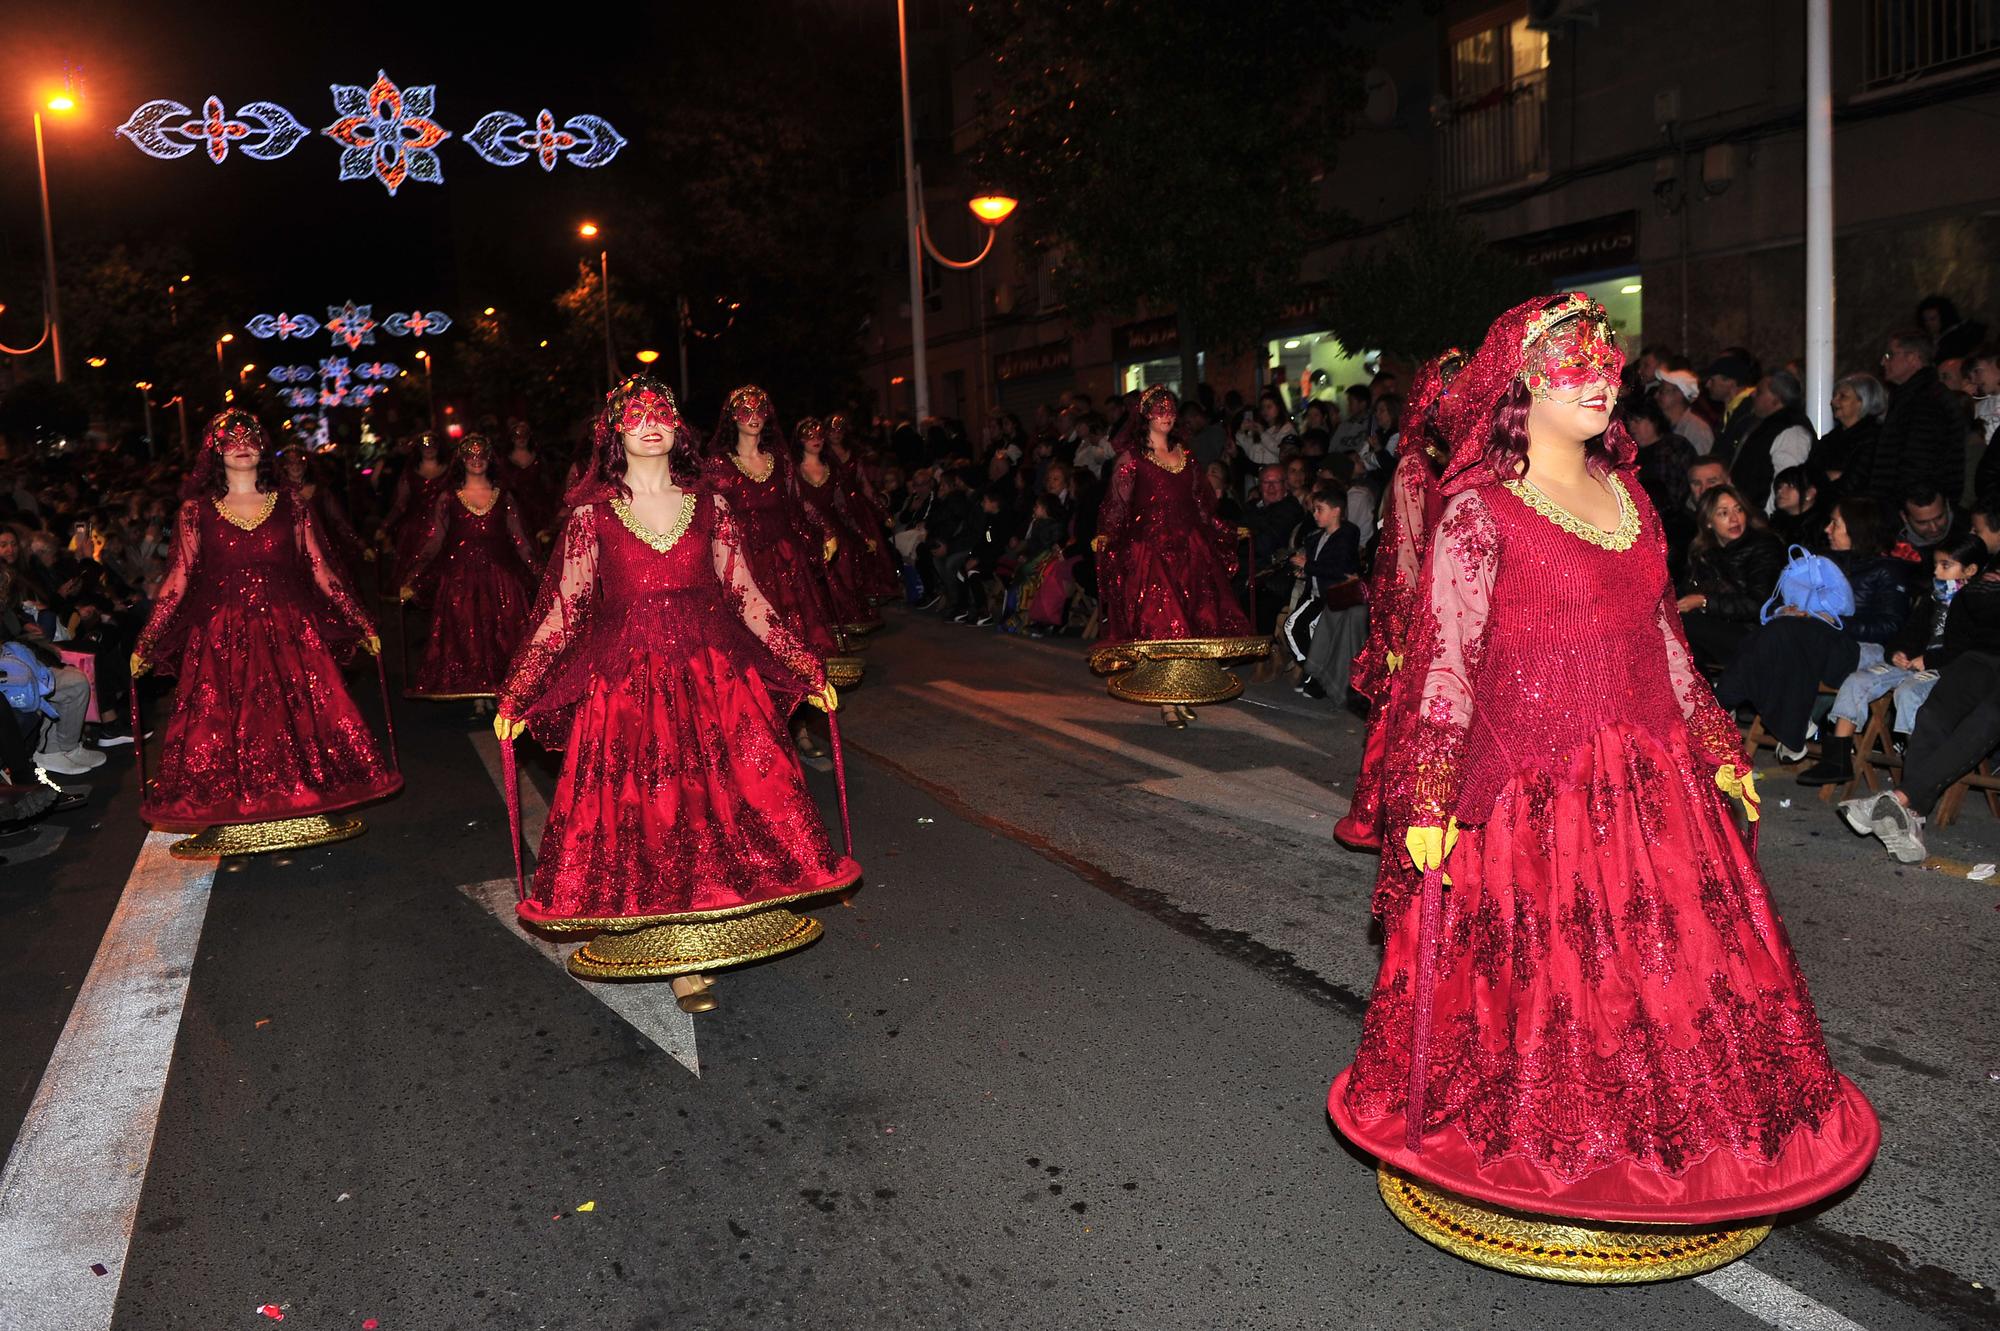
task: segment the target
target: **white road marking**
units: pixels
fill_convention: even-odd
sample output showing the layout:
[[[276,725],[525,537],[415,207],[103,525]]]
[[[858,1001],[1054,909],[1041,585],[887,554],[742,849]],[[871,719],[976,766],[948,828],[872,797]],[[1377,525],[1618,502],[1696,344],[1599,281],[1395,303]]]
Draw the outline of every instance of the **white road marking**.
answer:
[[[612,983],[576,979],[577,984],[698,1077],[700,1070],[693,1015],[680,1011],[667,983]],[[521,927],[515,911],[516,887],[512,878],[462,885],[459,890],[485,908],[509,932],[566,972],[567,956],[581,943],[556,943]],[[548,817],[547,802],[533,780],[523,773],[520,780],[523,837],[527,847],[538,846]],[[505,787],[497,738],[482,730],[470,737],[500,796],[504,811]]]
[[[111,1324],[196,951],[217,866],[215,861],[177,861],[165,849],[178,836],[152,831],[143,846],[0,1178],[0,1327],[23,1331],[96,1331]]]
[[[1781,1331],[1867,1331],[1864,1327],[1788,1285],[1741,1261],[1695,1278],[1693,1283]]]

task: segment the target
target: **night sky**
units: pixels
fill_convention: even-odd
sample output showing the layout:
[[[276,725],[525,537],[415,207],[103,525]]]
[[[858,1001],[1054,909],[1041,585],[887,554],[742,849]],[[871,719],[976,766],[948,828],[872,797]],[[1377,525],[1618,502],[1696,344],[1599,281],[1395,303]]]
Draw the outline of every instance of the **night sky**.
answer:
[[[71,66],[83,79],[84,115],[50,119],[48,150],[59,252],[69,237],[122,238],[162,233],[190,249],[195,271],[233,271],[251,303],[240,315],[281,310],[322,314],[326,305],[352,299],[385,312],[423,307],[462,317],[483,306],[546,302],[571,281],[587,246],[575,238],[576,221],[603,208],[625,178],[649,168],[632,90],[715,54],[677,36],[707,6],[433,6],[373,3],[313,6],[289,18],[284,4],[30,3],[10,0],[0,21],[0,91],[14,108],[0,123],[0,272],[35,273],[40,243],[30,112]],[[436,120],[454,135],[438,148],[444,184],[405,183],[393,199],[376,181],[339,182],[339,145],[317,132],[336,119],[329,84],[370,85],[380,69],[400,86],[437,85]],[[284,105],[310,132],[286,158],[262,163],[232,154],[218,166],[200,150],[169,162],[148,157],[112,131],[145,100],[171,98],[197,110],[211,93],[230,111],[258,99]],[[488,165],[462,140],[483,113],[505,109],[530,120],[545,106],[561,121],[579,112],[605,116],[632,144],[600,170]],[[0,299],[25,310],[40,304],[32,291],[0,292]],[[7,331],[23,331],[10,312]]]

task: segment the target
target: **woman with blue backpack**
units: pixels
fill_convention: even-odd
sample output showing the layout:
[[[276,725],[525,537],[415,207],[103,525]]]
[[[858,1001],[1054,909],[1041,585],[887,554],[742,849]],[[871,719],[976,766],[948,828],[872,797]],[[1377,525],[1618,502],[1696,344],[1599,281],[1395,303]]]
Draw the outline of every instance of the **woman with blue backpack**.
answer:
[[[1905,562],[1886,557],[1887,533],[1879,504],[1867,496],[1846,496],[1835,504],[1825,531],[1831,555],[1814,555],[1796,546],[1762,615],[1763,625],[1750,634],[1715,686],[1716,698],[1726,710],[1752,705],[1776,741],[1780,759],[1794,762],[1804,757],[1808,728],[1821,684],[1839,686],[1860,665],[1863,644],[1881,645],[1897,638],[1909,614]]]

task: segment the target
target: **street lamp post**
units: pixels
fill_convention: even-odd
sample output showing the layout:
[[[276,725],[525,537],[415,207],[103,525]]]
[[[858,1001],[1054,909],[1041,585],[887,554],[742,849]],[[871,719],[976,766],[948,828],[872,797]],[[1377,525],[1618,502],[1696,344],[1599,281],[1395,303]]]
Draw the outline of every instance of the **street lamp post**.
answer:
[[[148,459],[153,461],[157,456],[157,449],[154,438],[153,406],[150,400],[151,383],[147,381],[137,381],[134,386],[139,392],[144,413],[144,433],[146,438]]]
[[[601,279],[600,293],[602,305],[607,378],[607,392],[617,384],[617,365],[612,332],[608,267],[608,245],[600,247]],[[579,227],[579,235],[587,239],[598,236],[601,230],[594,222],[586,221]]]
[[[434,435],[438,430],[438,421],[433,372],[433,359],[427,350],[420,350],[415,353],[417,358],[424,366],[431,431]]]
[[[683,294],[677,297],[677,326],[680,399],[684,409],[688,401],[689,365],[687,332],[690,315],[687,297]]]
[[[39,177],[46,270],[46,304],[56,383],[64,382],[65,371],[60,330],[58,291],[52,230],[50,199],[41,109],[34,111],[33,119]],[[51,111],[64,112],[74,109],[75,102],[66,95],[49,99],[48,107]]]
[[[226,372],[223,347],[234,340],[234,334],[226,332],[218,338],[215,344],[215,351],[218,369],[218,389],[223,401],[227,403],[229,390],[226,380]]]

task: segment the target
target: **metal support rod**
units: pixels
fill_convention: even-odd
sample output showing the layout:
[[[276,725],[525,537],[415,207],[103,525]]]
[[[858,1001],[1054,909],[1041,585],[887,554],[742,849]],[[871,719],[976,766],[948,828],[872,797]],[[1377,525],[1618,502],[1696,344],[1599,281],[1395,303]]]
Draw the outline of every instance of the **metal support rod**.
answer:
[[[688,410],[689,390],[688,325],[690,313],[687,299],[684,294],[677,297],[677,320],[680,404],[682,412]]]
[[[601,251],[601,293],[603,312],[603,325],[607,363],[607,393],[616,386],[618,378],[616,358],[613,341],[611,317],[611,303],[608,270],[608,247]]]
[[[914,412],[919,430],[930,412],[927,354],[927,338],[923,286],[923,241],[921,233],[921,204],[915,154],[910,91],[907,0],[897,0],[901,98],[905,175],[906,219],[909,266]]]
[[[1832,426],[1830,400],[1835,374],[1835,315],[1833,135],[1830,66],[1830,0],[1806,0],[1807,19],[1806,172],[1805,224],[1806,240],[1806,317],[1805,358],[1807,406],[1817,432],[1823,436]]]
[[[144,412],[144,431],[147,447],[148,460],[156,459],[158,455],[154,434],[153,406],[147,391],[139,388]]]
[[[41,114],[37,110],[33,116],[39,177],[46,270],[46,305],[54,363],[55,382],[60,383],[66,378],[59,322],[58,287],[53,243],[50,198]]]

